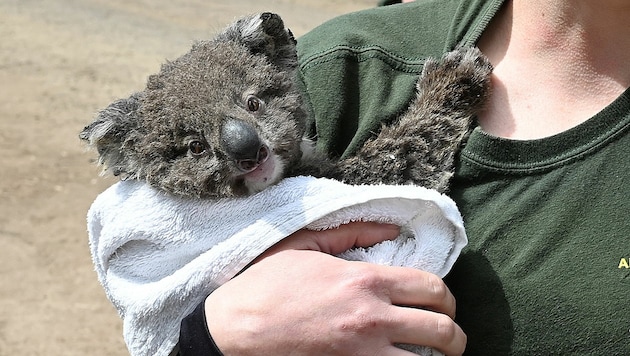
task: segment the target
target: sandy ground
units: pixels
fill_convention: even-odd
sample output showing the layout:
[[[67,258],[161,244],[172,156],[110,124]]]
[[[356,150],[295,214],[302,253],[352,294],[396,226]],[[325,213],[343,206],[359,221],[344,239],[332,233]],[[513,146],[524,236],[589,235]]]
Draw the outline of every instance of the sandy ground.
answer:
[[[0,0],[0,186],[0,355],[127,355],[121,334],[121,323],[115,311],[106,299],[93,271],[87,244],[85,214],[95,196],[114,181],[97,176],[98,170],[93,163],[94,153],[86,150],[77,137],[79,131],[94,117],[95,113],[117,98],[125,97],[142,88],[148,75],[157,71],[164,59],[172,59],[184,53],[195,39],[207,38],[238,16],[259,11],[279,12],[297,36],[335,15],[374,6],[376,0],[279,0],[275,1],[241,0],[226,1],[204,0]]]

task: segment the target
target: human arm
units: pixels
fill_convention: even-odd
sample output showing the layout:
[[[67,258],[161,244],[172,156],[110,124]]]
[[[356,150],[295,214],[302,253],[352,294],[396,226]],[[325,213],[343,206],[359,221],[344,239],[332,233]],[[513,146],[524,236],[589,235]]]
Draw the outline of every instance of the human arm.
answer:
[[[205,301],[208,328],[214,340],[225,355],[271,354],[357,354],[402,355],[410,353],[394,347],[394,343],[420,344],[434,347],[450,355],[462,354],[466,337],[454,322],[455,302],[449,291],[438,277],[428,273],[406,268],[381,266],[359,262],[348,262],[318,251],[338,253],[354,245],[370,245],[376,242],[395,237],[398,231],[390,226],[370,223],[348,224],[338,229],[324,232],[300,231],[269,250],[251,267],[212,293]],[[423,309],[404,307],[409,305]]]

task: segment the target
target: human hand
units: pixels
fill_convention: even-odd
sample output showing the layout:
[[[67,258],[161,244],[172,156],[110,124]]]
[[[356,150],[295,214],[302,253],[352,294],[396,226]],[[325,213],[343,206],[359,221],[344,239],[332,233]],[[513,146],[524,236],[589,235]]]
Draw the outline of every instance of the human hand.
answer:
[[[460,355],[465,348],[466,336],[453,321],[455,310],[454,298],[440,278],[432,274],[409,268],[383,266],[360,262],[350,262],[328,255],[339,253],[353,246],[368,246],[398,236],[398,229],[392,226],[369,223],[352,223],[336,229],[318,232],[302,230],[284,240],[266,252],[248,269],[212,293],[206,300],[205,308],[210,332],[215,342],[226,356],[235,355],[411,355],[411,353],[395,347],[395,343],[415,344],[433,347],[449,355]]]

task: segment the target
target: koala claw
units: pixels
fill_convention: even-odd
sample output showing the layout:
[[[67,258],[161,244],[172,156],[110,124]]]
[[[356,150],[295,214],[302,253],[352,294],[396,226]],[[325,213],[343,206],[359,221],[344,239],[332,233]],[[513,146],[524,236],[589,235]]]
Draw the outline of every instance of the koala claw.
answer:
[[[489,95],[491,90],[490,76],[493,69],[492,65],[479,49],[474,47],[459,47],[454,50],[445,54],[441,59],[428,59],[425,65],[417,85],[417,90],[419,94],[419,99],[426,102],[453,103],[453,105],[447,105],[449,110],[462,111],[468,114],[470,110],[476,110],[485,102]]]

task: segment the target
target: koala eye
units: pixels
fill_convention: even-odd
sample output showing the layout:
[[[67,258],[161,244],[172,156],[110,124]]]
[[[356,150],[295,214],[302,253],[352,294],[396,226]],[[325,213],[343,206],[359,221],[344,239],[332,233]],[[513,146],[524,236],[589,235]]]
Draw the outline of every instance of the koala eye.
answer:
[[[255,112],[259,111],[262,105],[260,99],[254,96],[249,96],[246,100],[247,109],[251,112]]]
[[[201,155],[206,151],[206,147],[205,146],[201,141],[195,140],[190,142],[188,146],[191,153],[196,156]]]

